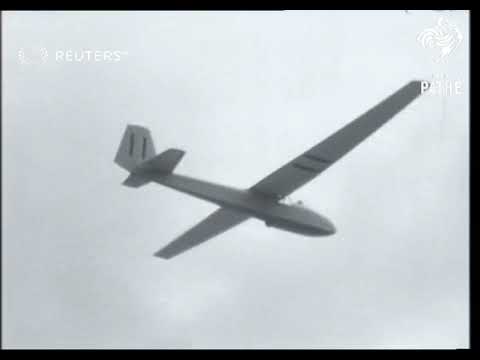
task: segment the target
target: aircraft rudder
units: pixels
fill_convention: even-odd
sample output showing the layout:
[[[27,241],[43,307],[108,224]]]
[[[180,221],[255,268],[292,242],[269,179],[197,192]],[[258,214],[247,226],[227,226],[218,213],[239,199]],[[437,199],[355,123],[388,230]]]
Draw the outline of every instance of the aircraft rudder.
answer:
[[[128,124],[125,130],[114,160],[119,166],[131,172],[133,170],[141,163],[150,159],[155,156],[155,150],[153,141],[149,129],[138,125]]]

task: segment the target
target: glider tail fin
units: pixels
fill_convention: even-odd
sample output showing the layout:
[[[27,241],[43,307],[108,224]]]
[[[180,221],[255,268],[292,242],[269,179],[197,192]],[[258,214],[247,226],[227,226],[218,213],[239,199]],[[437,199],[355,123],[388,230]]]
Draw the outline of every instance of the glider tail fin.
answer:
[[[114,161],[121,167],[131,172],[142,163],[154,157],[155,155],[155,150],[152,138],[150,132],[147,128],[136,125],[128,125],[123,136]]]
[[[184,150],[174,149],[169,149],[155,156],[155,150],[152,138],[150,132],[147,128],[136,125],[128,125],[123,136],[114,161],[121,167],[130,172],[129,176],[122,184],[132,187],[139,187],[151,181],[153,174],[167,174],[172,172],[185,154]]]

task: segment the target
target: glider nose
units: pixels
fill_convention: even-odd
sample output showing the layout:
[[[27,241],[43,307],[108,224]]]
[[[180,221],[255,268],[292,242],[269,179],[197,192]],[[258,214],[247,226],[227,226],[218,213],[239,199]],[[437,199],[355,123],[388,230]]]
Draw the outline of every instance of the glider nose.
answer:
[[[322,227],[325,233],[325,235],[332,235],[336,233],[336,228],[332,221],[325,217],[322,217]]]
[[[332,222],[328,220],[327,230],[329,235],[332,235],[336,233],[337,231],[335,226]]]

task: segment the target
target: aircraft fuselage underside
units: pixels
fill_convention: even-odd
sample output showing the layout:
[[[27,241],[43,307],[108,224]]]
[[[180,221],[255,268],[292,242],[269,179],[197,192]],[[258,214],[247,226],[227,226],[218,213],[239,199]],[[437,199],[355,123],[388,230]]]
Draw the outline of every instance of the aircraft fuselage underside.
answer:
[[[325,217],[305,207],[288,205],[280,203],[275,199],[247,190],[237,189],[176,174],[157,174],[147,174],[150,180],[198,198],[212,202],[220,206],[236,210],[240,212],[246,213],[265,222],[267,226],[270,226],[293,232],[311,236],[322,236],[334,234],[336,230],[332,222]]]

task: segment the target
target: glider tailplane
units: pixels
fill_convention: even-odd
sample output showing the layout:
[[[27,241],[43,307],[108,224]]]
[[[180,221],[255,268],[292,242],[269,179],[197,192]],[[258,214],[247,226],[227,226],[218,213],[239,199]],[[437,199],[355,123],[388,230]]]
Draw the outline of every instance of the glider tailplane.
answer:
[[[167,150],[140,164],[139,166],[132,170],[132,172],[138,173],[142,173],[150,172],[166,174],[171,173],[182,159],[185,153],[183,150],[175,149],[172,148]]]
[[[175,168],[183,157],[185,153],[183,150],[175,149],[169,149],[144,162],[132,169],[130,174],[127,179],[123,183],[123,185],[136,188],[144,185],[148,183],[152,180],[152,177],[159,174],[164,175],[172,173]]]

